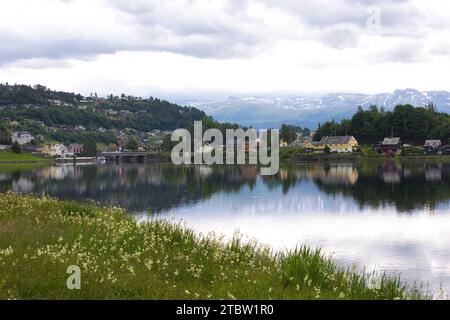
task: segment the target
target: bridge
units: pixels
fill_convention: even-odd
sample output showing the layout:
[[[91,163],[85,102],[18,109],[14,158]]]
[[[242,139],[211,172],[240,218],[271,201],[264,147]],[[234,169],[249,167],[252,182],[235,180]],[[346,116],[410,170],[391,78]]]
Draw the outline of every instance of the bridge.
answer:
[[[114,162],[121,163],[119,162],[140,163],[161,163],[161,162],[165,163],[170,162],[170,156],[166,155],[162,155],[157,152],[136,152],[126,151],[124,152],[102,152],[98,154],[98,157],[104,157],[107,162]]]

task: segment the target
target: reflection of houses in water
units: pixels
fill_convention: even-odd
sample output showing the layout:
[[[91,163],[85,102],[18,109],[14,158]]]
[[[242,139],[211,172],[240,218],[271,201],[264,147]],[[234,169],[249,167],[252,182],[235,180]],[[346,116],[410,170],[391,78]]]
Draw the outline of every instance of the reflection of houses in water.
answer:
[[[242,176],[243,177],[251,181],[253,181],[257,179],[258,173],[257,168],[253,166],[247,166],[245,165],[240,167]]]
[[[207,166],[202,165],[198,167],[196,167],[197,169],[198,175],[202,178],[206,178],[210,176],[213,172],[213,169],[211,167],[207,167]]]
[[[441,181],[442,179],[442,165],[440,164],[435,164],[433,165],[426,165],[425,168],[425,179],[428,181]]]
[[[289,176],[288,174],[288,170],[286,169],[280,168],[279,171],[279,176],[281,180],[287,180]]]
[[[393,161],[386,161],[383,166],[382,165],[381,172],[382,178],[385,183],[400,183],[402,175],[402,170],[401,166],[397,164]]]
[[[358,178],[358,171],[356,167],[352,164],[333,164],[328,167],[320,166],[315,167],[311,167],[306,173],[306,177],[311,180],[319,180],[325,184],[332,184],[353,185],[357,182]]]
[[[52,167],[47,167],[42,169],[41,173],[43,178],[61,180],[68,177],[74,177],[76,176],[75,171],[76,166],[50,166]]]
[[[13,181],[13,183],[11,189],[13,192],[28,193],[32,191],[33,189],[33,184],[31,180],[26,178],[21,178],[16,181]]]

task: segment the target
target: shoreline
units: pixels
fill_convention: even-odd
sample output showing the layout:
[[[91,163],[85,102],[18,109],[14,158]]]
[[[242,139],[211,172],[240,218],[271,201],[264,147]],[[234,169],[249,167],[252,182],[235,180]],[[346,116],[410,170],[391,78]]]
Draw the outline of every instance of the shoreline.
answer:
[[[350,161],[350,162],[379,160],[387,161],[385,160],[404,161],[450,161],[450,155],[401,155],[393,157],[389,157],[381,155],[372,156],[368,156],[359,154],[349,154],[345,155],[297,155],[290,159],[280,162],[293,163],[300,163],[317,162],[321,163],[330,162]]]
[[[398,161],[435,161],[450,162],[450,155],[400,155],[393,157],[389,157],[381,155],[370,156],[359,154],[296,154],[288,158],[280,159],[280,164],[324,163],[333,162],[348,162],[371,161],[385,161],[389,160]],[[95,157],[62,158],[45,158],[35,157],[38,159],[10,160],[0,160],[0,166],[7,167],[14,167],[14,165],[45,165],[66,164],[78,164],[89,163],[96,164]],[[151,160],[146,162],[126,161],[121,162],[111,161],[106,161],[106,163],[132,163],[155,164],[171,164],[170,158],[166,153],[152,155]]]
[[[0,285],[0,299],[215,299],[252,299],[256,300],[275,299],[325,299],[340,300],[359,299],[366,300],[431,299],[430,295],[426,293],[416,284],[405,284],[396,275],[370,274],[336,265],[333,259],[324,255],[320,250],[303,246],[289,252],[275,253],[271,248],[254,242],[244,243],[239,236],[226,243],[218,236],[205,237],[181,226],[164,221],[152,221],[140,223],[121,209],[100,207],[93,204],[64,201],[48,198],[7,193],[0,196],[0,226],[4,226],[0,236],[0,272],[3,276],[3,281]],[[68,276],[66,270],[71,264],[81,268],[81,290],[68,290],[65,284]]]

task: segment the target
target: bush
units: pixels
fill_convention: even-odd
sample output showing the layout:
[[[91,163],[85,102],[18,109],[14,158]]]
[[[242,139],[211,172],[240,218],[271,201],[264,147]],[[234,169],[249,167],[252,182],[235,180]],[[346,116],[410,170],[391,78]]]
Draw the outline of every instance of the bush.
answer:
[[[134,138],[130,138],[130,139],[127,144],[127,149],[132,150],[130,151],[135,151],[139,148],[137,140]]]
[[[362,154],[365,156],[375,156],[380,154],[371,146],[366,146],[368,147],[361,147]]]
[[[401,155],[405,156],[406,155],[416,155],[424,153],[422,152],[424,151],[420,148],[411,146],[412,147],[406,147],[402,149],[401,154]]]
[[[22,150],[22,149],[20,145],[17,141],[15,141],[12,146],[11,149],[14,153],[20,154]]]
[[[290,147],[286,147],[284,148],[280,148],[279,154],[280,158],[280,160],[289,160],[296,156],[296,155],[304,153],[304,149],[300,148]]]

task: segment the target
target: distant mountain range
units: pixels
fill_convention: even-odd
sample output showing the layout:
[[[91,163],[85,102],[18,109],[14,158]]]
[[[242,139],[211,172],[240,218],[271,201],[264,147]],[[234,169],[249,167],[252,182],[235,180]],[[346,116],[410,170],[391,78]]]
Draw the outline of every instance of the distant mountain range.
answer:
[[[396,90],[392,93],[384,93],[369,95],[365,94],[335,93],[318,96],[302,96],[268,97],[259,96],[251,97],[231,97],[212,100],[177,100],[178,104],[190,105],[204,111],[209,115],[213,116],[215,120],[222,122],[230,122],[257,128],[275,128],[284,123],[298,125],[303,127],[316,128],[318,123],[334,119],[339,122],[342,118],[349,118],[356,112],[358,105],[365,109],[374,104],[387,110],[392,110],[397,104],[410,104],[414,106],[424,106],[432,101],[436,106],[438,111],[450,113],[450,92],[444,91],[420,91],[413,89]]]

